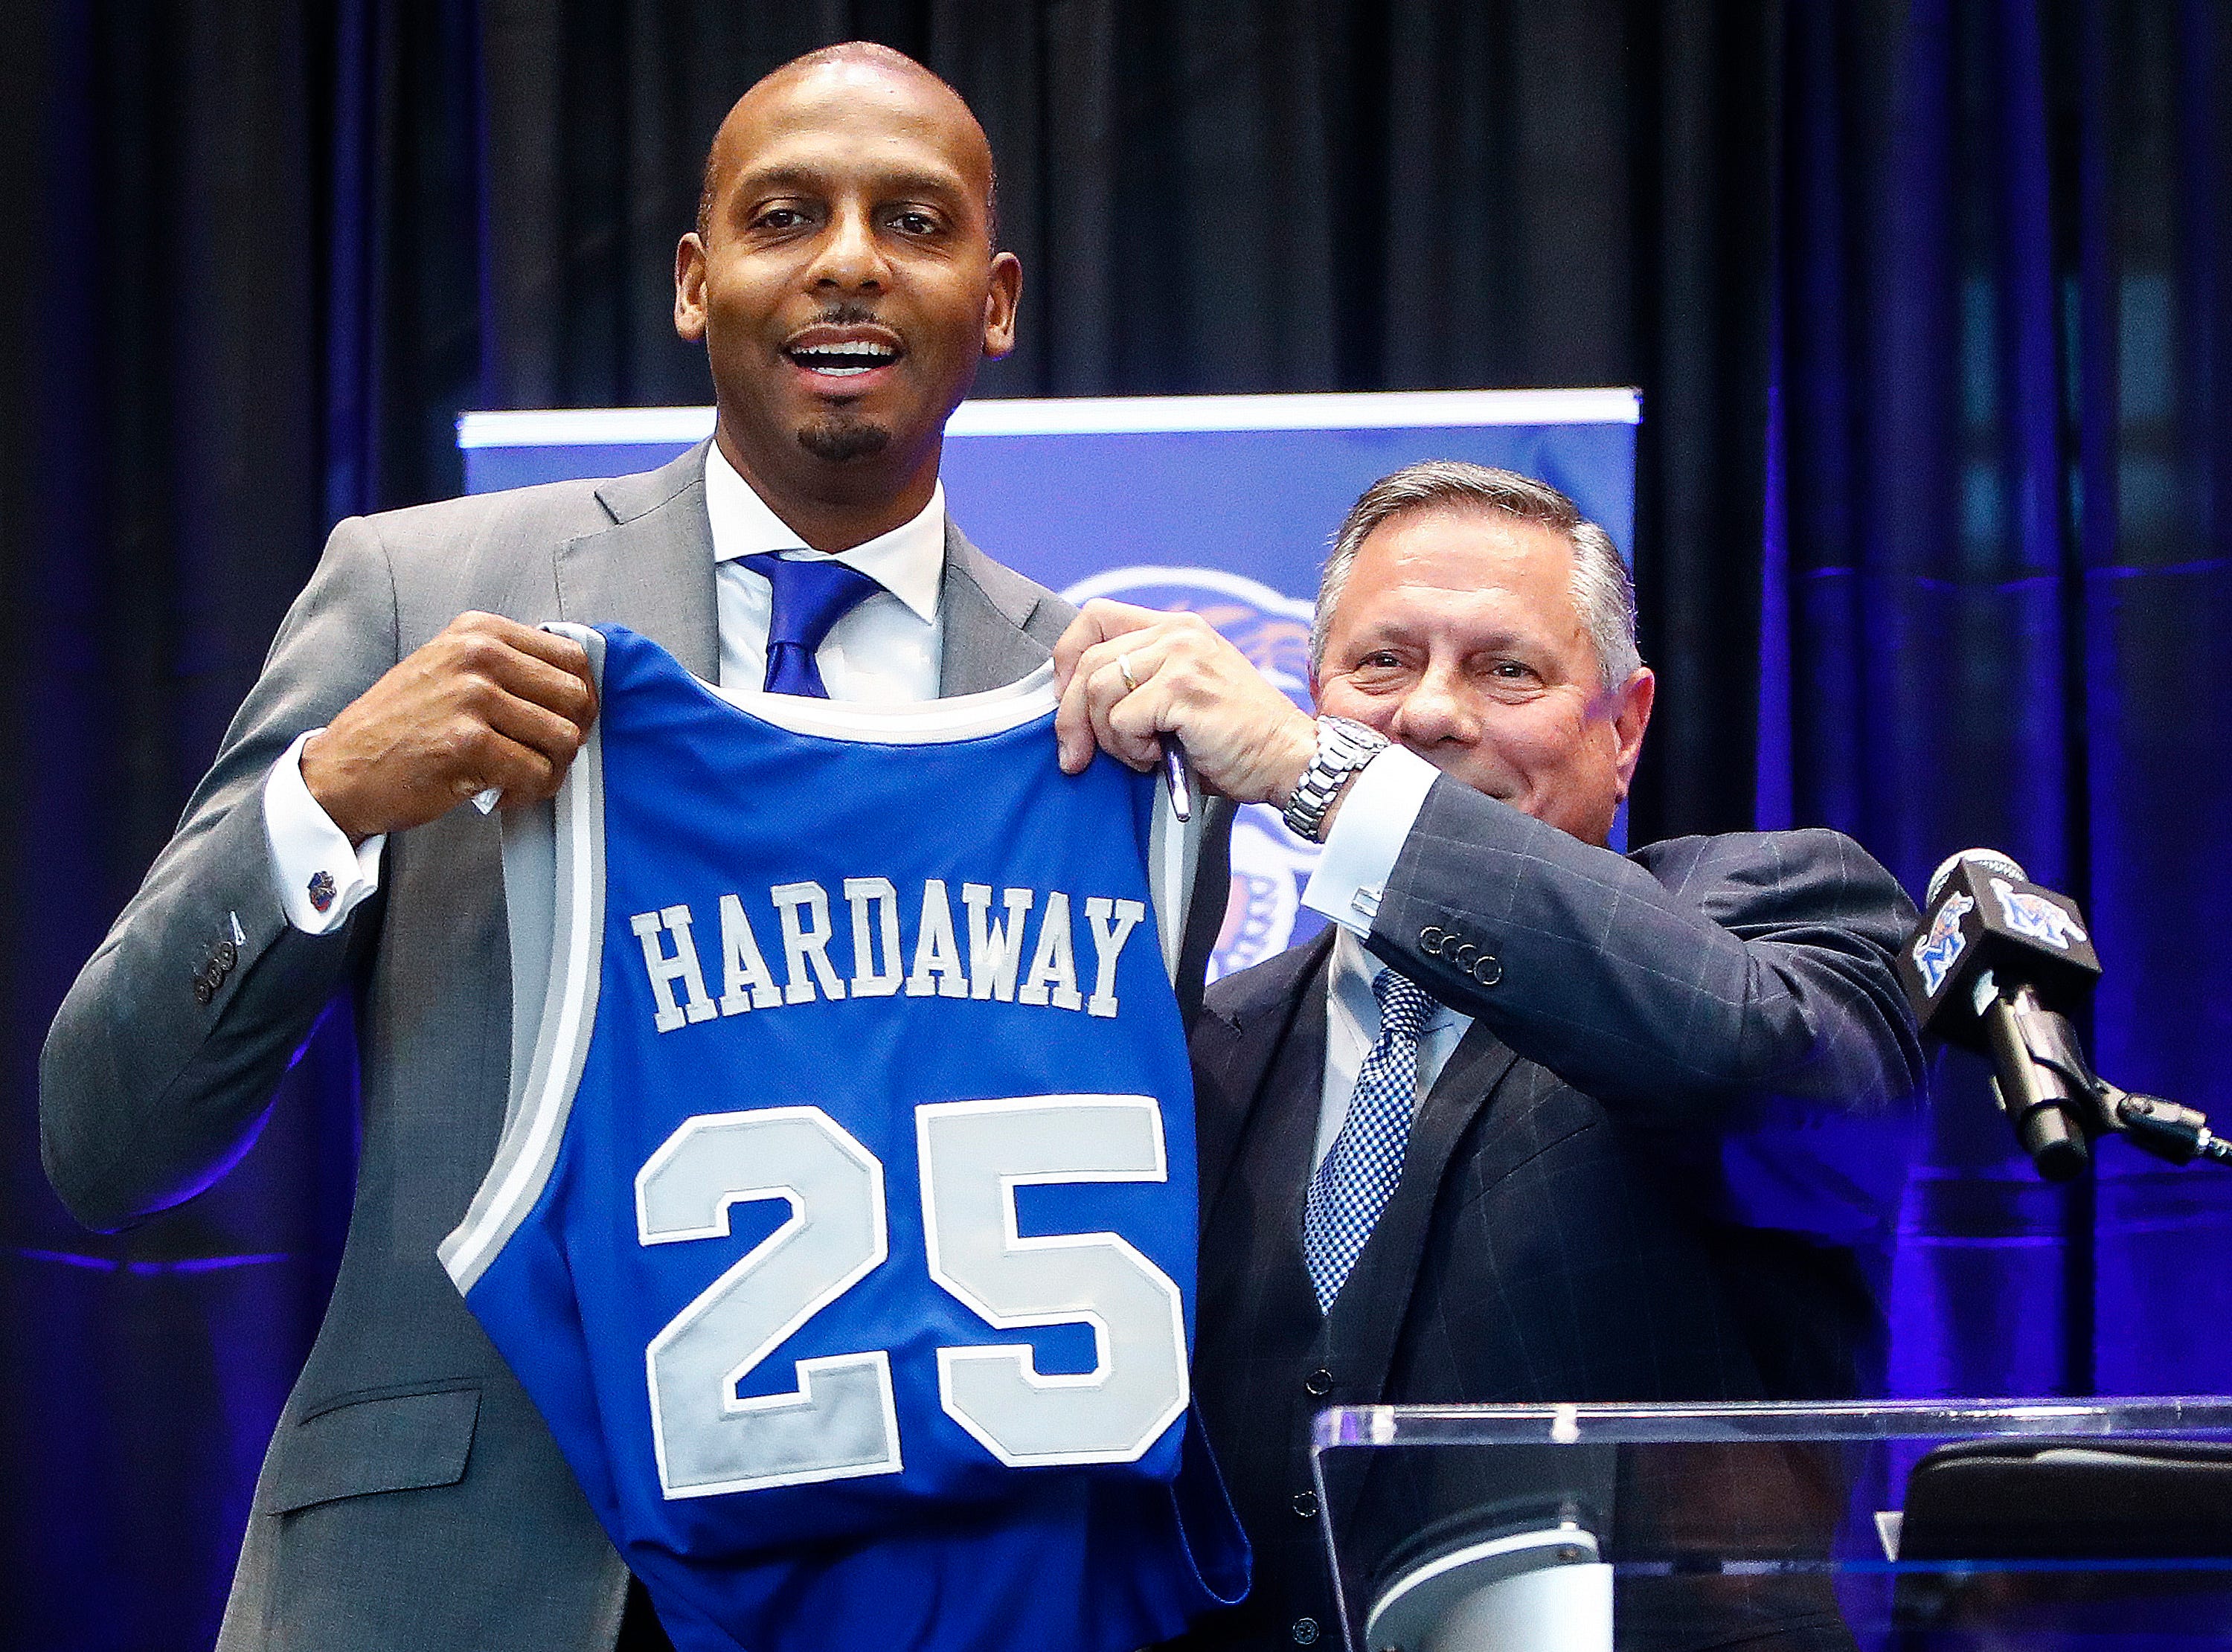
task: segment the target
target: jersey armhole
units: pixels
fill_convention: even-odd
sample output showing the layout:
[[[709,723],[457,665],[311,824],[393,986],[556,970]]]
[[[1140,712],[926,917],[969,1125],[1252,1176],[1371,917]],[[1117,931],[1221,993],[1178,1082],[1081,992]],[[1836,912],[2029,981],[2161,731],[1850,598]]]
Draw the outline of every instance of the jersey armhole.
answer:
[[[594,1021],[602,963],[604,915],[603,796],[600,720],[593,722],[554,800],[507,815],[503,825],[503,866],[512,976],[513,1020],[510,1076],[504,1121],[495,1156],[462,1222],[439,1246],[438,1257],[461,1294],[469,1292],[541,1196],[556,1159]],[[589,628],[555,622],[544,628],[582,644],[601,700],[606,638]]]

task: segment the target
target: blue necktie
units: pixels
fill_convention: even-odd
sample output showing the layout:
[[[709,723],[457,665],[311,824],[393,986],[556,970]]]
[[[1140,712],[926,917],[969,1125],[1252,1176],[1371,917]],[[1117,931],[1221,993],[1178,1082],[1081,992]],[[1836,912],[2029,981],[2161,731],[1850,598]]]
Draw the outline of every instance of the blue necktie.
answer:
[[[790,560],[772,552],[736,559],[769,580],[773,592],[763,686],[766,691],[827,698],[827,692],[815,661],[815,652],[836,622],[864,599],[884,588],[874,579],[835,560]]]
[[[1321,1312],[1328,1312],[1399,1180],[1415,1109],[1419,1039],[1436,1007],[1429,994],[1390,968],[1379,970],[1372,987],[1380,1011],[1380,1031],[1358,1072],[1346,1116],[1307,1189],[1303,1230],[1304,1260]]]

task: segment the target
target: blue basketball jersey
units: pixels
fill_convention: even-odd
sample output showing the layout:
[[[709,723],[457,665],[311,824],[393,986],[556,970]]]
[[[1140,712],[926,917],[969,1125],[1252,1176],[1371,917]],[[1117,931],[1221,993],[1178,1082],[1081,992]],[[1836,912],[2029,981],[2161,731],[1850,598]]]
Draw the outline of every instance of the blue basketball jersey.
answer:
[[[1245,1592],[1247,1551],[1189,1412],[1197,1210],[1191,1082],[1171,978],[1193,847],[1156,781],[1102,757],[1076,778],[1056,768],[1050,668],[998,692],[892,708],[714,690],[626,629],[561,627],[590,650],[600,713],[553,806],[506,823],[516,1008],[512,1098],[494,1164],[441,1260],[542,1412],[587,1495],[682,1652],[789,1652],[806,1648],[1128,1651]]]

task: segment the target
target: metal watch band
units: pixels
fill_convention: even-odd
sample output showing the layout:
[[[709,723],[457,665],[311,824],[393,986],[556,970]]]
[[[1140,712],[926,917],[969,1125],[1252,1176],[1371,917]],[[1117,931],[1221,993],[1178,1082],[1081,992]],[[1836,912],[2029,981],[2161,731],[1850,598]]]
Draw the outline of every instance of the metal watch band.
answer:
[[[1385,738],[1359,722],[1338,716],[1320,716],[1316,722],[1317,742],[1314,755],[1283,809],[1283,820],[1289,829],[1307,842],[1320,842],[1326,816],[1346,777],[1362,768],[1389,744]]]

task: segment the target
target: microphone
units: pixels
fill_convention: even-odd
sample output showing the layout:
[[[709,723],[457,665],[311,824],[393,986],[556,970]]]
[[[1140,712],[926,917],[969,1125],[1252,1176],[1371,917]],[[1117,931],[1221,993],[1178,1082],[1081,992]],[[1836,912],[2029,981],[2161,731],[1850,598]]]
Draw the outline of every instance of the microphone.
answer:
[[[2102,969],[2075,902],[2030,882],[2020,865],[1993,850],[1970,848],[1947,858],[1932,873],[1917,928],[1896,960],[1902,985],[1924,1033],[1985,1055],[1993,1066],[1993,1094],[2041,1176],[2055,1182],[2073,1180],[2090,1163],[2090,1138],[2109,1130],[2129,1135],[2134,1144],[2175,1164],[2203,1156],[2232,1164],[2232,1143],[2213,1136],[2203,1114],[2164,1098],[2124,1092],[2092,1071],[2069,1017],[2087,1005]]]
[[[1950,856],[1933,871],[1917,931],[1897,959],[1901,981],[1924,1032],[1985,1055],[1993,1063],[1995,1098],[2042,1177],[2061,1182],[2080,1176],[2090,1161],[2088,1122],[2097,1118],[2096,1084],[2067,1015],[2083,1010],[2101,969],[2074,903],[2031,883],[2019,864],[1994,851],[1972,848]]]

